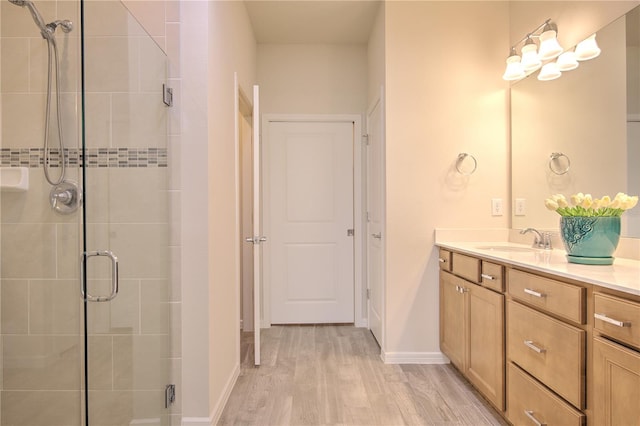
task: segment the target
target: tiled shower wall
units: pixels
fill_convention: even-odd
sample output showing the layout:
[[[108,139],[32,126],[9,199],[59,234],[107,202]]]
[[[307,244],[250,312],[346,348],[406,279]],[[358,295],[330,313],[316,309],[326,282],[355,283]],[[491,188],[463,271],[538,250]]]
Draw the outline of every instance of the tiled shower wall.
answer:
[[[121,293],[111,305],[97,306],[89,314],[90,364],[97,373],[89,382],[94,424],[123,424],[132,418],[151,418],[162,396],[157,372],[170,370],[180,396],[180,305],[179,268],[180,234],[168,222],[179,223],[179,209],[171,206],[179,206],[179,182],[172,167],[178,164],[179,124],[177,107],[169,111],[160,101],[164,59],[152,42],[124,12],[119,2],[91,2],[86,14],[87,52],[102,52],[87,59],[87,159],[79,156],[79,120],[77,33],[72,33],[60,44],[62,61],[65,144],[69,149],[71,179],[78,180],[77,166],[84,160],[90,166],[87,177],[88,248],[114,250],[121,260]],[[30,189],[22,193],[2,193],[0,198],[1,240],[0,290],[2,323],[2,390],[0,424],[77,424],[80,419],[80,312],[78,258],[81,251],[78,213],[64,217],[51,212],[48,202],[49,186],[45,183],[41,167],[46,48],[26,10],[1,1],[1,32],[2,135],[0,158],[3,167],[19,164],[29,168]],[[165,35],[154,37],[164,49],[179,45],[170,35],[179,35],[179,3],[143,2],[148,9],[131,7],[132,11],[152,18],[160,12],[166,23]],[[35,2],[44,16],[71,19],[78,23],[78,2]],[[101,417],[113,414],[102,401],[118,402],[120,419]],[[157,126],[170,112],[170,139]],[[97,291],[108,284],[99,270],[92,278]],[[171,424],[180,424],[180,400],[173,407]],[[173,81],[175,97],[179,101],[179,79]]]

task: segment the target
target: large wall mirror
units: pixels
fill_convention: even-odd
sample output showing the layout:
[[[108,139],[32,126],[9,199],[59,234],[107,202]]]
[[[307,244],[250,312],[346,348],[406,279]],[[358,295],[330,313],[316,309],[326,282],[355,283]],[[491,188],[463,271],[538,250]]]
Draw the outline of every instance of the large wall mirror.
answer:
[[[544,208],[544,200],[552,194],[561,193],[567,196],[578,192],[589,193],[595,198],[605,195],[614,196],[618,191],[637,196],[640,192],[640,6],[597,32],[597,41],[602,51],[599,57],[582,63],[576,70],[566,72],[557,80],[541,82],[533,75],[511,86],[512,152],[512,195],[514,202],[521,200],[519,209],[513,208],[512,227],[518,229],[529,227],[558,231],[560,215]],[[640,206],[623,214],[622,236],[640,238]]]

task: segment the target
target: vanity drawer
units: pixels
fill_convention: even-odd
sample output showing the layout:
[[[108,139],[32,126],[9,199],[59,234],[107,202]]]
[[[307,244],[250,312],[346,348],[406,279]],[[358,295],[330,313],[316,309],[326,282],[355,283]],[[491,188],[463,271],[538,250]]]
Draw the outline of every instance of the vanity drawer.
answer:
[[[509,301],[507,305],[508,313],[507,322],[508,358],[528,372],[575,406],[580,409],[584,408],[585,396],[585,331],[567,324],[513,301]]]
[[[508,276],[508,292],[514,298],[522,301],[551,313],[579,324],[585,324],[585,300],[586,290],[585,288],[538,276],[517,270],[509,269]]]
[[[452,253],[449,251],[445,249],[440,248],[439,251],[439,259],[438,257],[440,269],[443,270],[451,272],[452,268],[451,267],[452,263],[451,261],[452,257]]]
[[[598,293],[594,293],[594,329],[605,335],[617,340],[634,346],[640,349],[640,304],[638,303],[607,295]]]
[[[481,269],[480,266],[481,262],[479,259],[458,253],[453,253],[452,255],[453,273],[475,283],[480,283],[480,273]]]
[[[548,425],[579,426],[584,424],[585,416],[548,390],[515,365],[509,363],[508,380],[508,420],[515,425],[536,425],[535,421]]]
[[[481,284],[485,287],[492,289],[499,292],[504,292],[504,270],[503,266],[486,261],[482,261],[481,266]]]

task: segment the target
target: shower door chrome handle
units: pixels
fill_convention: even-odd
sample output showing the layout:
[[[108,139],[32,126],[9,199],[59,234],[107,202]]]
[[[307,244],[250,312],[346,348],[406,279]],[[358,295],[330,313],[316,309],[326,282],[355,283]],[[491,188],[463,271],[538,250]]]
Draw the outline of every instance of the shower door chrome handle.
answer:
[[[119,282],[118,259],[111,251],[105,250],[98,251],[86,252],[81,256],[81,291],[83,299],[90,302],[106,302],[115,298],[118,294]],[[101,296],[96,296],[90,295],[86,289],[85,274],[86,276],[86,263],[89,257],[106,256],[111,260],[111,291],[109,295]]]

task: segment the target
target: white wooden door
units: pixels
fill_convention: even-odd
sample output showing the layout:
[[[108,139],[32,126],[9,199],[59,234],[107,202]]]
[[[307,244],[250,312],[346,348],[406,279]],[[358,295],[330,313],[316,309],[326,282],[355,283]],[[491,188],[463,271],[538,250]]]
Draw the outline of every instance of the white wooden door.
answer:
[[[351,231],[354,227],[353,178],[354,122],[303,122],[269,121],[266,140],[268,155],[270,262],[271,324],[301,323],[354,323],[354,238]]]
[[[368,142],[367,147],[367,276],[367,285],[369,297],[368,311],[369,328],[380,345],[383,346],[383,336],[384,274],[383,263],[384,259],[383,228],[384,161],[383,148],[384,129],[383,122],[383,104],[380,99],[368,114],[367,123]]]

